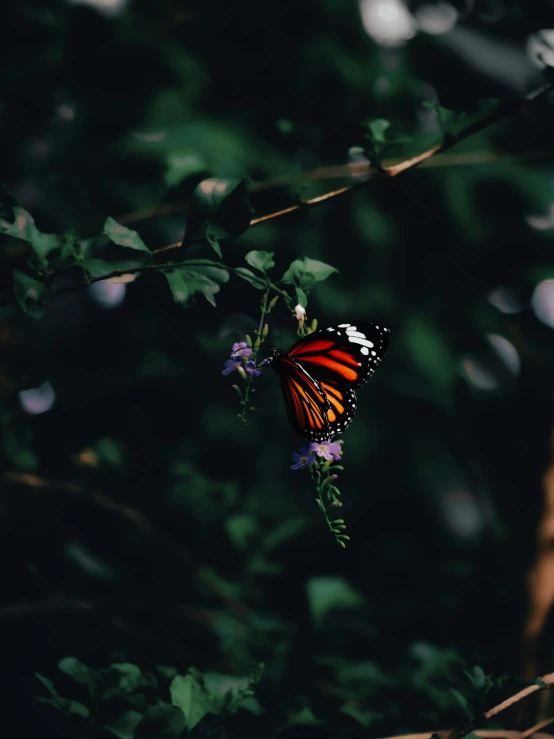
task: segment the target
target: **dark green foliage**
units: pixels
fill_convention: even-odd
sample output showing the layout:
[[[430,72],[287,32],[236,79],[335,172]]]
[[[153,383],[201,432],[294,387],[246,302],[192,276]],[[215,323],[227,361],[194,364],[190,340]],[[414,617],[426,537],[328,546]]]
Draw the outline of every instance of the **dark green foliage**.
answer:
[[[198,670],[191,667],[185,675],[178,674],[176,669],[162,666],[156,668],[157,674],[143,671],[136,665],[128,663],[113,663],[107,668],[91,668],[73,657],[65,657],[57,667],[85,689],[84,703],[60,696],[49,679],[37,674],[38,679],[50,694],[48,698],[38,697],[39,702],[48,704],[61,711],[68,717],[77,716],[88,719],[90,731],[101,737],[103,728],[121,739],[174,739],[190,732],[202,722],[206,729],[194,732],[196,736],[211,736],[213,722],[202,721],[208,716],[224,718],[244,708],[257,711],[254,699],[255,688],[263,675],[263,663],[247,678],[236,679],[223,675],[209,676],[209,680]],[[114,716],[113,722],[105,723],[105,717],[109,714]]]
[[[316,283],[325,280],[331,275],[338,272],[338,269],[321,261],[312,259],[305,256],[299,259],[295,259],[291,264],[288,270],[283,274],[282,281],[285,284],[291,284],[295,287],[298,303],[305,308],[307,304],[307,292],[314,287]]]
[[[150,253],[150,251],[139,236],[136,231],[131,230],[121,225],[111,217],[108,217],[104,225],[104,229],[103,233],[115,244],[139,251]]]
[[[202,260],[192,260],[190,267],[185,266],[189,263],[185,260],[181,265],[170,270],[164,270],[174,300],[185,307],[190,304],[196,292],[201,292],[211,305],[215,306],[215,295],[221,290],[221,285],[229,280],[229,274],[227,270],[218,266],[209,259]]]
[[[43,313],[43,300],[50,296],[50,292],[47,285],[39,280],[15,268],[13,272],[14,293],[20,307],[29,315],[34,318],[40,318]]]
[[[240,236],[248,227],[252,210],[245,180],[231,180],[209,179],[201,182],[195,189],[192,197],[183,244],[185,245],[206,238],[221,259],[222,255],[218,240]]]
[[[451,110],[434,103],[424,102],[425,107],[436,112],[443,134],[455,138],[460,137],[467,129],[485,119],[497,115],[502,108],[510,105],[509,101],[497,99],[489,99],[479,101],[474,111],[468,112]]]
[[[381,118],[366,121],[366,126],[368,130],[365,136],[366,142],[365,151],[371,163],[377,165],[381,164],[385,152],[389,152],[393,144],[408,143],[412,141],[410,137],[403,135],[390,133],[391,122]]]
[[[551,672],[554,649],[550,616],[535,645],[523,644],[534,564],[551,454],[553,351],[551,281],[554,277],[553,95],[523,104],[523,97],[546,81],[529,50],[551,24],[547,2],[403,2],[414,19],[414,37],[389,46],[367,30],[361,2],[233,3],[130,0],[125,4],[28,0],[5,4],[1,11],[0,142],[0,421],[1,674],[5,682],[0,735],[45,739],[203,739],[364,739],[474,727],[528,729],[537,717],[532,698],[484,723],[483,713],[530,683],[521,676]],[[256,369],[274,346],[285,352],[315,318],[320,329],[344,321],[373,320],[391,328],[391,346],[382,366],[359,393],[356,415],[346,434],[340,510],[329,514],[333,529],[351,536],[344,550],[328,534],[308,472],[290,470],[292,453],[303,443],[288,426],[278,380],[263,365],[254,381],[221,373],[235,343],[261,344]],[[422,31],[428,10],[457,9],[457,24],[444,34]],[[385,169],[441,146],[452,148],[390,179]]]

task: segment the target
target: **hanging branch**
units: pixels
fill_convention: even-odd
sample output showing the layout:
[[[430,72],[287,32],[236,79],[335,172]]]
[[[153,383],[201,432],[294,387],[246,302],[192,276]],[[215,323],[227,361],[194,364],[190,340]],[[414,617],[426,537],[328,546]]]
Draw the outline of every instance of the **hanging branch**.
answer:
[[[302,199],[294,205],[253,218],[250,222],[250,227],[278,218],[293,212],[309,210],[327,201],[351,192],[363,189],[371,182],[380,179],[389,179],[421,165],[437,155],[450,149],[462,141],[500,121],[513,115],[528,103],[533,103],[545,97],[554,88],[554,84],[550,83],[533,91],[523,98],[507,101],[489,114],[469,125],[456,135],[448,134],[441,143],[436,145],[417,155],[406,160],[380,167],[367,167],[367,178],[316,197],[308,199]],[[153,253],[160,253],[181,247],[181,242],[177,242],[154,250]]]
[[[248,219],[238,233],[242,233],[247,228],[256,226],[294,212],[307,211],[335,198],[364,188],[374,181],[393,178],[427,162],[437,155],[449,150],[457,144],[497,122],[509,117],[526,105],[535,103],[552,91],[554,84],[550,83],[539,88],[523,98],[506,100],[490,107],[489,111],[477,117],[462,115],[462,119],[453,126],[448,126],[442,142],[411,158],[397,162],[368,167],[366,178],[312,198],[302,199],[293,205]],[[188,249],[204,241],[207,235],[201,228],[196,234],[193,228],[191,238],[184,247],[182,241],[177,242],[149,251],[134,231],[135,248],[156,255],[168,252],[176,252],[175,257],[163,262],[112,270],[100,275],[89,276],[84,280],[49,293],[53,282],[61,275],[72,270],[74,265],[50,272],[46,270],[43,276],[47,277],[48,287],[22,273],[18,273],[20,281],[19,289],[25,300],[30,299],[33,304],[39,298],[73,292],[88,286],[94,282],[116,278],[149,270],[173,270],[183,262],[182,255]],[[0,305],[15,303],[15,295],[9,295],[0,301]],[[109,219],[112,231],[123,227],[113,219]],[[218,266],[228,271],[234,271],[230,267],[212,262],[212,266]],[[197,265],[187,261],[187,268],[193,268]],[[215,248],[220,254],[220,248],[215,237]],[[210,233],[209,238],[214,242],[214,234]],[[120,243],[116,232],[116,243]],[[243,195],[247,198],[246,188]],[[454,115],[451,111],[442,111]],[[263,190],[264,182],[259,187]]]
[[[354,162],[345,164],[323,166],[300,172],[295,172],[285,175],[273,177],[253,183],[247,190],[250,194],[301,183],[321,182],[340,178],[369,177],[374,168],[369,162]],[[499,151],[480,151],[434,157],[421,163],[420,168],[436,168],[488,164],[507,160],[522,161],[538,160],[542,161],[553,159],[554,153],[550,150],[540,150],[517,155],[512,155]],[[114,218],[119,224],[127,226],[157,217],[186,212],[189,208],[189,202],[169,202],[124,213]],[[405,160],[399,158],[384,159],[383,169],[397,165]]]

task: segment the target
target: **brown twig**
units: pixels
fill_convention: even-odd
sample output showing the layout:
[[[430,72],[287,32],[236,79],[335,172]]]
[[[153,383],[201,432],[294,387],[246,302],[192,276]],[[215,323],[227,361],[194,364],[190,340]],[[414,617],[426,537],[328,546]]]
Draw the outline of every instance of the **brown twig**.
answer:
[[[528,739],[528,737],[535,736],[540,729],[544,728],[554,722],[554,717],[551,717],[539,722],[525,731],[521,733],[521,739]]]
[[[444,730],[390,737],[385,739],[430,739],[434,733],[445,739],[461,739],[471,732],[484,739],[527,739],[532,736],[538,739],[554,739],[550,734],[539,733],[539,729],[544,727],[554,722],[554,718],[550,718],[537,724],[523,732],[518,731],[498,729],[490,730],[476,728],[474,723],[468,725],[461,729]],[[535,693],[549,689],[554,685],[554,672],[537,679],[536,683],[525,688],[484,713],[482,717],[487,721]]]
[[[498,729],[494,730],[474,729],[472,733],[484,739],[522,739],[523,734],[519,731]],[[433,734],[429,732],[411,734],[388,737],[385,739],[428,739]],[[537,732],[532,735],[537,739],[554,739],[554,735]],[[449,731],[440,731],[435,733],[442,737],[446,737]]]
[[[318,167],[302,172],[295,172],[253,183],[248,189],[249,193],[254,193],[276,188],[302,183],[319,182],[336,179],[368,177],[374,169],[368,162],[364,163],[352,163]],[[440,154],[421,163],[421,168],[435,168],[472,165],[514,160],[515,161],[540,159],[544,160],[554,157],[554,152],[543,150],[534,152],[528,152],[520,156],[514,156],[502,152],[494,151],[469,152],[457,154]],[[151,218],[186,212],[189,207],[189,202],[182,202],[166,203],[122,214],[114,218],[122,225],[128,225],[140,222]],[[399,164],[405,160],[398,158],[385,159],[382,168],[386,169]]]
[[[252,219],[250,223],[251,227],[293,212],[308,210],[322,203],[347,193],[356,191],[366,187],[368,183],[376,179],[388,179],[419,166],[436,155],[446,151],[467,138],[497,122],[515,113],[526,103],[534,102],[544,97],[554,88],[554,84],[548,84],[537,89],[522,99],[510,101],[488,115],[468,126],[459,134],[446,136],[441,144],[436,145],[418,155],[394,164],[377,168],[371,168],[366,179],[313,198],[300,200],[297,204]],[[152,251],[159,253],[174,249],[182,246],[180,241]]]
[[[469,125],[458,134],[445,136],[443,142],[409,159],[379,167],[368,168],[367,177],[349,185],[341,187],[314,198],[301,199],[294,205],[255,217],[250,222],[250,228],[294,212],[307,211],[323,203],[348,193],[360,190],[375,180],[393,178],[418,166],[422,166],[433,157],[450,149],[460,142],[517,112],[525,104],[534,102],[546,96],[554,88],[554,84],[550,83],[539,88],[523,98],[509,101],[489,114]],[[175,266],[175,262],[170,261],[164,264],[150,265],[115,271],[100,277],[90,278],[86,281],[63,288],[58,294],[73,292],[97,281],[108,279],[126,274],[136,273],[148,269],[162,269]],[[182,241],[151,250],[154,255],[182,248]],[[55,279],[54,273],[50,278]],[[3,305],[8,304],[4,300]]]
[[[551,688],[554,684],[554,673],[550,673],[538,679],[534,684],[528,686],[520,691],[484,713],[482,718],[489,720],[533,694]],[[476,728],[475,723],[472,723],[461,729],[456,729],[446,734],[444,739],[462,739]]]

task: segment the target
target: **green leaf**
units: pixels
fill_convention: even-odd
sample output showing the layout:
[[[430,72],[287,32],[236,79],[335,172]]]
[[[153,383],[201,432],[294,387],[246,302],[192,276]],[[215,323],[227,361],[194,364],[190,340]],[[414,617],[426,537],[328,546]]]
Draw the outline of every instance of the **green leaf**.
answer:
[[[57,709],[66,711],[68,713],[79,715],[84,717],[88,717],[90,712],[88,708],[80,702],[59,696],[52,682],[38,673],[34,673],[39,681],[43,684],[51,695],[51,698],[45,698],[39,697],[35,700],[39,702],[51,705]]]
[[[212,229],[212,225],[208,225],[206,232],[206,238],[208,242],[221,260],[223,256],[222,251],[219,243]]]
[[[198,184],[193,193],[183,244],[187,245],[193,242],[207,238],[208,228],[215,239],[224,239],[239,236],[249,227],[252,210],[245,180],[233,179],[228,180],[212,178],[204,180]]]
[[[490,676],[485,673],[482,667],[478,665],[473,665],[471,668],[465,671],[465,674],[471,682],[476,689],[481,690],[485,688],[487,689],[492,686],[492,682]]]
[[[199,672],[192,667],[186,676],[178,675],[174,677],[170,685],[170,692],[172,704],[179,707],[184,714],[186,727],[190,730],[194,728],[202,719],[207,713],[212,712],[214,705],[213,697],[206,688]]]
[[[289,713],[287,725],[290,726],[311,726],[320,725],[324,723],[323,719],[318,719],[313,712],[312,708],[306,702],[301,707]]]
[[[110,669],[120,674],[119,686],[122,690],[131,692],[144,685],[143,674],[140,668],[136,665],[129,663],[115,663],[110,665]]]
[[[227,713],[234,713],[243,708],[257,714],[262,710],[258,702],[253,698],[255,685],[259,682],[263,669],[263,665],[259,665],[257,669],[250,675],[246,677],[240,677],[217,673],[205,673],[203,677],[205,686],[212,697],[212,708],[211,712],[220,715]]]
[[[250,270],[247,268],[239,267],[234,269],[234,274],[245,280],[257,289],[265,289],[267,286],[267,281],[261,278]]]
[[[298,287],[296,287],[297,304],[298,304],[304,308],[306,308],[308,300],[305,292],[302,288]]]
[[[20,239],[29,243],[34,251],[36,256],[39,269],[46,269],[48,265],[48,256],[53,252],[59,253],[63,246],[63,239],[59,236],[55,234],[45,234],[39,231],[35,224],[33,217],[25,210],[20,207],[13,207],[14,222],[12,223],[4,219],[0,219],[0,232],[12,237]]]
[[[43,676],[38,673],[35,673],[36,678],[42,683],[53,696],[58,696],[57,692],[51,680]]]
[[[274,256],[274,252],[262,251],[251,251],[245,255],[246,262],[252,267],[259,270],[265,274],[269,270],[274,267],[275,263],[273,258]]]
[[[100,671],[88,666],[76,658],[71,656],[63,658],[58,662],[58,669],[70,676],[79,684],[88,685],[99,677]]]
[[[164,177],[167,187],[173,187],[179,184],[182,180],[191,175],[199,173],[208,169],[205,161],[196,154],[189,151],[181,151],[177,150],[169,153],[166,160],[166,171]]]
[[[134,710],[130,710],[120,716],[110,725],[105,725],[102,727],[121,739],[134,739],[136,730],[143,719],[143,714]]]
[[[186,727],[185,717],[182,711],[179,707],[165,703],[159,703],[158,705],[149,708],[135,730],[134,739],[177,739],[182,733]]]
[[[258,532],[259,528],[257,519],[249,513],[238,513],[227,518],[225,522],[225,529],[228,536],[235,548],[241,551],[246,551],[252,542]]]
[[[465,714],[468,718],[472,718],[473,714],[473,711],[470,706],[467,698],[458,690],[454,688],[450,688],[451,693],[454,697],[463,710]]]
[[[160,665],[156,665],[156,669],[162,677],[168,679],[172,679],[179,671],[175,668],[170,666]]]
[[[292,284],[305,290],[310,288],[316,283],[327,279],[331,274],[340,272],[337,269],[323,262],[309,258],[305,256],[293,261],[288,269],[284,274],[281,281],[286,284]]]
[[[389,120],[379,118],[366,121],[365,124],[368,130],[365,136],[367,143],[365,148],[370,161],[379,163],[386,148],[393,144],[402,143],[409,143],[412,139],[406,135],[392,134],[389,131],[391,125]]]
[[[94,277],[101,277],[106,276],[111,273],[113,269],[110,263],[106,260],[99,258],[92,258],[90,259],[85,259],[80,262],[80,266],[89,274]]]
[[[475,110],[468,112],[456,111],[445,108],[435,103],[427,102],[423,103],[424,107],[436,112],[444,134],[457,138],[468,128],[481,120],[497,113],[506,103],[506,99],[501,100],[494,98],[479,101]]]
[[[85,705],[80,702],[57,696],[59,697],[45,698],[40,697],[36,699],[38,702],[51,705],[57,709],[62,710],[66,713],[77,715],[87,718],[90,714],[90,710]]]
[[[108,217],[104,224],[103,233],[107,235],[112,242],[120,246],[144,252],[150,253],[150,251],[144,243],[136,231],[131,230],[120,224],[112,217]]]
[[[215,307],[215,294],[220,291],[220,285],[228,281],[229,275],[227,270],[210,264],[209,260],[205,260],[206,265],[200,264],[200,260],[194,260],[194,267],[185,267],[186,262],[170,271],[164,271],[175,301],[185,307],[191,304],[194,294],[200,291],[209,303]]]
[[[47,285],[17,269],[13,269],[14,293],[19,305],[23,311],[33,318],[38,319],[43,315],[43,300],[51,296],[51,292]]]
[[[347,609],[359,607],[365,603],[364,597],[357,591],[344,579],[332,576],[318,576],[310,579],[307,584],[307,596],[312,619],[317,629],[321,628],[329,613],[338,609]]]

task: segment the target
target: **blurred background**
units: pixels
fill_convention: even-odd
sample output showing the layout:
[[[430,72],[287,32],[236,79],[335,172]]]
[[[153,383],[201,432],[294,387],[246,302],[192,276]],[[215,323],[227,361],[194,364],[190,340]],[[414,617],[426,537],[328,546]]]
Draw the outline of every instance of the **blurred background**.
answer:
[[[551,457],[554,398],[554,190],[552,101],[547,99],[467,139],[422,167],[309,210],[263,223],[224,245],[224,261],[239,266],[252,248],[274,251],[279,275],[302,253],[341,270],[311,293],[307,314],[322,325],[356,318],[381,320],[392,328],[392,347],[373,379],[359,393],[358,415],[344,438],[343,509],[352,540],[343,552],[325,529],[308,475],[288,469],[299,442],[287,423],[278,382],[263,375],[257,383],[256,411],[242,430],[236,397],[221,372],[232,343],[258,320],[259,291],[231,279],[211,307],[201,295],[187,311],[174,302],[163,275],[153,272],[129,282],[100,282],[46,303],[44,317],[35,321],[14,305],[0,308],[0,550],[0,625],[7,715],[44,736],[94,736],[34,697],[45,695],[36,671],[72,698],[75,685],[56,665],[69,655],[97,668],[128,661],[146,670],[169,664],[184,674],[190,666],[235,682],[264,661],[265,671],[252,702],[217,727],[219,737],[378,736],[445,729],[463,723],[482,698],[490,708],[498,691],[516,691],[522,680],[553,670],[554,643],[548,617],[554,597],[554,468]],[[554,2],[494,0],[306,0],[300,3],[227,3],[174,0],[23,0],[2,7],[0,61],[0,179],[43,231],[87,238],[101,231],[107,215],[136,230],[152,250],[182,239],[192,189],[205,177],[248,177],[254,184],[253,203],[260,214],[354,181],[326,168],[365,162],[367,120],[381,117],[423,149],[442,138],[438,117],[424,102],[464,111],[483,98],[521,96],[544,84],[544,63],[554,63]],[[1,291],[7,291],[24,242],[1,236]],[[285,350],[294,341],[294,321],[281,305],[272,313],[271,342]],[[516,729],[523,718],[513,715],[505,726]]]

